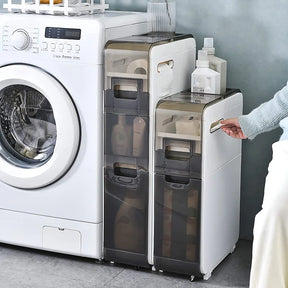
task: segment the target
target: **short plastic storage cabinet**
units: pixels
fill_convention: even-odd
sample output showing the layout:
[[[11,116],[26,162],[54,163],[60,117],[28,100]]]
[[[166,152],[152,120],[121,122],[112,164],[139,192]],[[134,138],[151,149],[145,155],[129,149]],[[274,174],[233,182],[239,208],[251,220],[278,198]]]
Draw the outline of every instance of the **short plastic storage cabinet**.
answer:
[[[195,66],[195,39],[190,35],[157,34],[143,35],[114,40],[107,43],[105,51],[105,124],[104,211],[104,257],[107,261],[129,264],[134,266],[149,267],[153,264],[153,244],[151,240],[153,232],[152,225],[148,223],[152,218],[151,214],[153,202],[152,189],[154,161],[150,156],[154,154],[155,112],[155,107],[160,98],[171,95],[189,87],[190,81],[190,75]]]
[[[158,270],[190,275],[192,279],[196,276],[208,279],[214,269],[229,253],[233,251],[239,235],[240,191],[241,156],[241,141],[227,136],[219,128],[219,121],[226,118],[239,116],[242,112],[242,94],[237,90],[227,90],[227,95],[198,94],[187,92],[182,92],[165,98],[159,101],[156,111],[155,176],[155,220],[154,239],[155,243],[154,256],[154,266]]]

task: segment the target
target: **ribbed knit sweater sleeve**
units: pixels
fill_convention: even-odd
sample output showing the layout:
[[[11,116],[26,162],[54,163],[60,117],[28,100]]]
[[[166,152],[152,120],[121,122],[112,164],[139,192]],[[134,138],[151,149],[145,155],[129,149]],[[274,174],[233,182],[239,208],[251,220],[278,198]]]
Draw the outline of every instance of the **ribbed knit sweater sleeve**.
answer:
[[[242,130],[247,137],[252,140],[259,134],[268,131],[272,130],[278,127],[280,121],[288,116],[288,82],[287,85],[275,94],[273,98],[269,101],[262,104],[253,110],[247,115],[243,115],[239,117],[239,123]]]

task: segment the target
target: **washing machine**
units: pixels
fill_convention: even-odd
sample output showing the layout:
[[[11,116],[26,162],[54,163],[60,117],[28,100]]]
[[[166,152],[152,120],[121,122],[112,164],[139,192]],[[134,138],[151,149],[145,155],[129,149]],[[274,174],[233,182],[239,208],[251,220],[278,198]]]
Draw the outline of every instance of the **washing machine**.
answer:
[[[147,32],[146,13],[116,12],[111,11],[102,14],[75,16],[76,17],[14,13],[2,13],[0,19],[0,200],[0,242],[98,259],[102,259],[103,201],[103,50],[106,40]]]

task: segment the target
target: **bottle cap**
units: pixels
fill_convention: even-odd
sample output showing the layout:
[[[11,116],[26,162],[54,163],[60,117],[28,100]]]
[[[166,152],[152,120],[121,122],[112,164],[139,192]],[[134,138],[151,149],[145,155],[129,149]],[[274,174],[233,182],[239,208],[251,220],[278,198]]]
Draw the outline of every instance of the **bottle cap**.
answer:
[[[204,38],[204,43],[203,50],[206,51],[207,51],[208,55],[214,55],[215,53],[214,43],[214,39],[212,38]]]
[[[198,61],[197,59],[196,64],[197,68],[209,68],[209,63],[207,51],[199,50],[198,53]]]

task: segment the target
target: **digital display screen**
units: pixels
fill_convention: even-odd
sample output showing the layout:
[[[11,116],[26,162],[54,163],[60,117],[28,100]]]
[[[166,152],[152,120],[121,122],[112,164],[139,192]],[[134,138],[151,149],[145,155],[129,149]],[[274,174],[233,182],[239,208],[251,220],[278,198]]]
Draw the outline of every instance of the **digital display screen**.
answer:
[[[46,27],[45,30],[45,38],[63,39],[74,40],[80,40],[81,36],[81,29],[66,28],[52,27]]]

